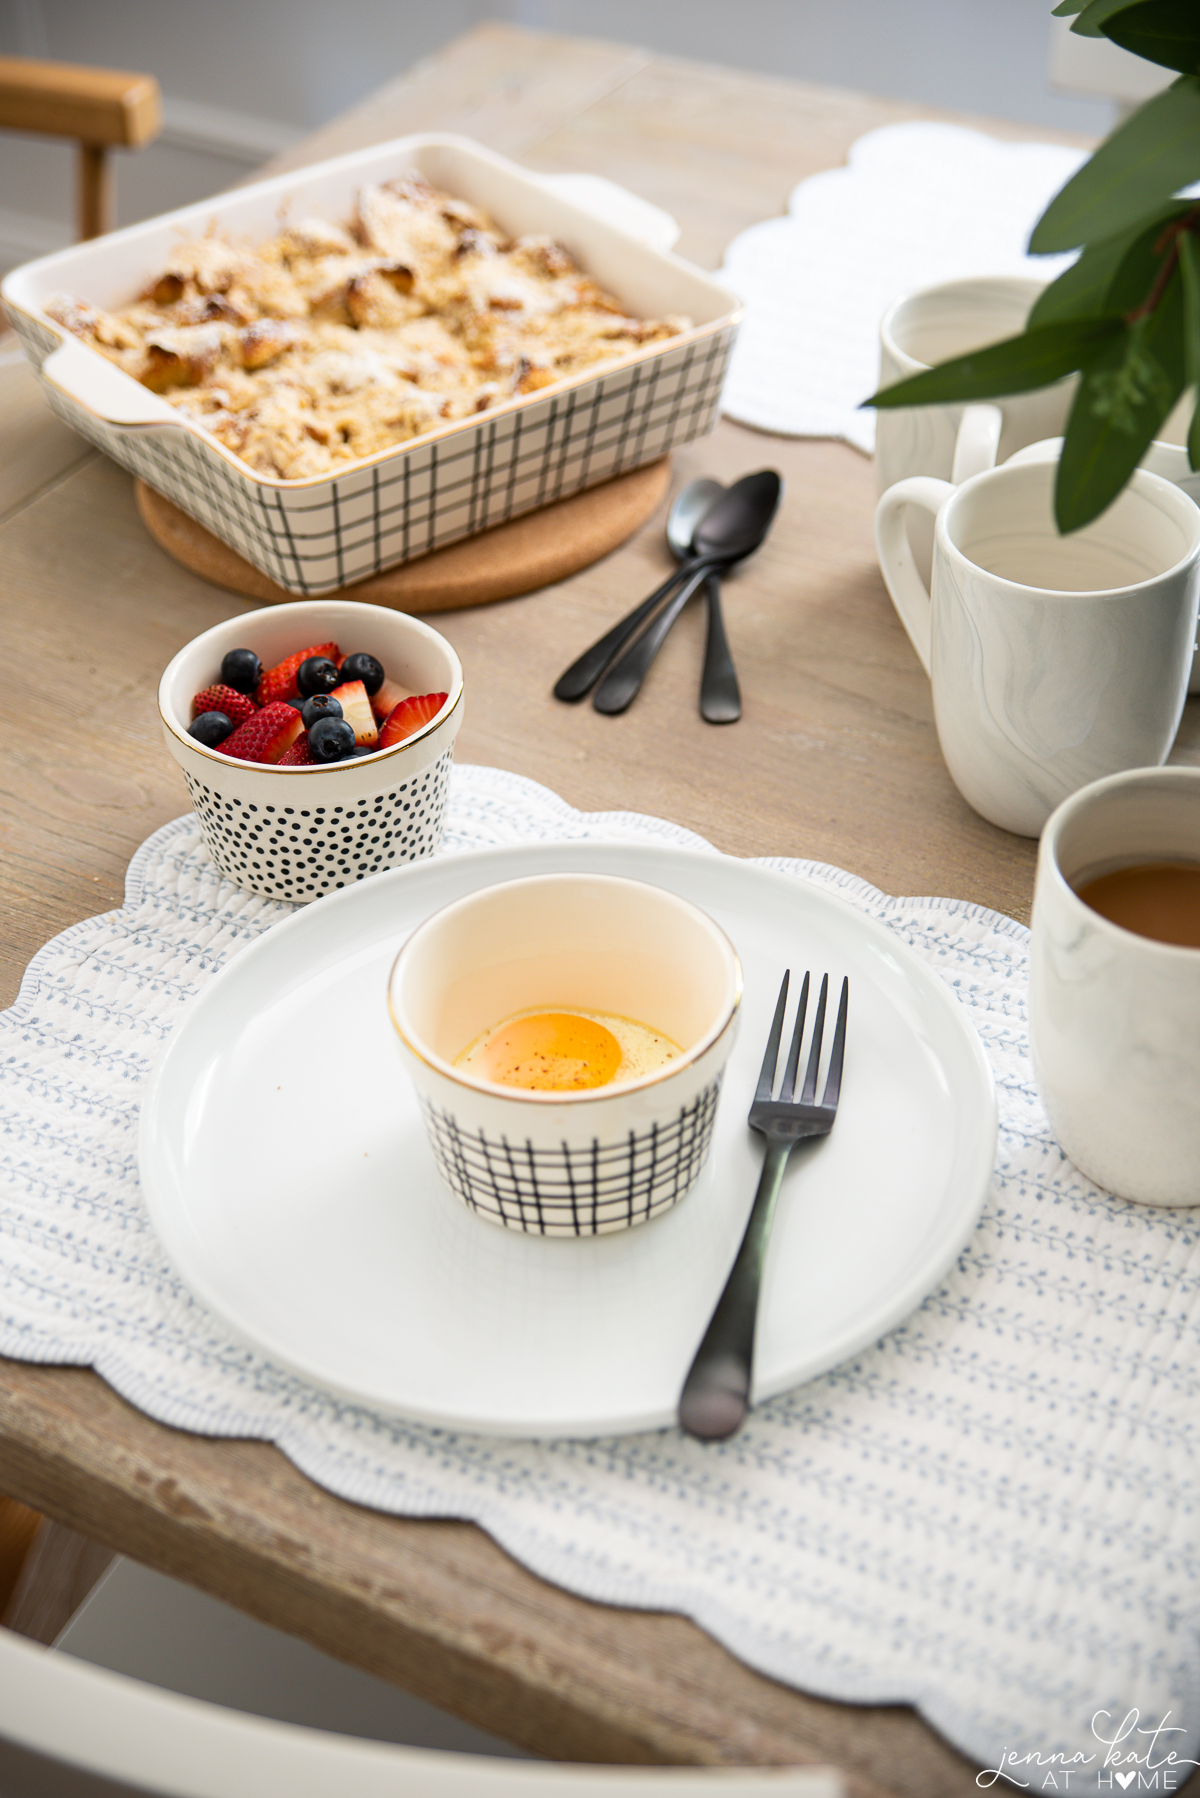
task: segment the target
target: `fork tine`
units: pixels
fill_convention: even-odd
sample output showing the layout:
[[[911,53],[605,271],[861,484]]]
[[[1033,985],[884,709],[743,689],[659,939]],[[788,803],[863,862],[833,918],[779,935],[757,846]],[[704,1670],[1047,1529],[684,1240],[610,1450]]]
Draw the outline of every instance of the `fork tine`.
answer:
[[[755,1095],[755,1102],[769,1101],[771,1097],[790,980],[790,970],[786,970],[783,977],[773,1021],[766,1048]]]
[[[810,975],[806,971],[799,997],[795,1022],[785,1073],[779,1096],[779,1102],[786,1103],[793,1101],[794,1090],[810,987]]]
[[[810,1105],[815,1102],[815,1093],[821,1049],[828,993],[828,974],[823,976],[820,990],[812,1043],[800,1104]]]
[[[848,1004],[848,978],[843,978],[841,993],[824,1094],[821,1102],[823,1107],[835,1108],[839,1098],[846,1031]]]

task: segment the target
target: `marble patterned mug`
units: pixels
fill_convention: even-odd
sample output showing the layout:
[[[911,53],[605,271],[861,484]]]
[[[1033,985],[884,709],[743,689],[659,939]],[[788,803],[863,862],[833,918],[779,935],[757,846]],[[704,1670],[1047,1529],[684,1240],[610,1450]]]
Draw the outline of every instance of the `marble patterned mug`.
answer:
[[[1055,464],[1037,461],[993,468],[958,487],[923,476],[900,482],[885,493],[876,510],[875,532],[880,565],[894,605],[931,680],[939,742],[953,780],[967,801],[988,821],[1021,835],[1036,836],[1058,803],[1088,782],[1123,769],[1162,764],[1174,740],[1187,692],[1200,597],[1200,509],[1170,481],[1141,470],[1099,520],[1068,536],[1058,534],[1051,511]],[[911,508],[936,519],[931,592],[914,564],[905,524]]]
[[[1076,889],[1113,869],[1143,863],[1200,864],[1200,767],[1135,770],[1089,785],[1056,809],[1041,837],[1032,924],[1030,1035],[1036,1077],[1052,1128],[1064,1151],[1086,1176],[1116,1196],[1158,1205],[1200,1206],[1200,949],[1135,934],[1090,907]]]
[[[1063,432],[1076,384],[1073,376],[1050,387],[989,402],[881,409],[877,414],[875,460],[878,495],[905,477],[926,475],[959,483],[1005,460],[1022,447]],[[887,310],[880,324],[880,386],[889,385],[943,361],[1019,333],[1045,284],[1033,278],[981,277],[944,283],[906,295]],[[919,571],[929,584],[933,536],[927,520],[918,514],[910,520],[909,530]]]
[[[1192,469],[1186,448],[1173,442],[1157,441],[1151,443],[1141,460],[1141,467],[1172,482],[1200,505],[1200,471]],[[1060,437],[1037,442],[1015,453],[1011,459],[1015,463],[1043,460],[1059,461],[1064,440]],[[1194,652],[1188,690],[1191,695],[1200,694],[1200,644]]]

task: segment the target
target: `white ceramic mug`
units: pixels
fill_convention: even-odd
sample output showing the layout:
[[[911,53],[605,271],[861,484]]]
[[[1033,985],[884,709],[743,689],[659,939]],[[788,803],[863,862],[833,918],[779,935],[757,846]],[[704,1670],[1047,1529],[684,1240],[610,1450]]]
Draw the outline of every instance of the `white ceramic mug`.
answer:
[[[1191,468],[1187,451],[1183,446],[1175,443],[1155,441],[1149,447],[1140,463],[1141,467],[1174,483],[1196,503],[1200,505],[1200,472]],[[1012,461],[1052,460],[1057,462],[1061,455],[1063,439],[1059,437],[1038,442],[1014,454]],[[1200,694],[1200,644],[1194,652],[1189,683],[1189,694]]]
[[[1200,863],[1200,767],[1133,770],[1095,783],[1074,794],[1054,812],[1041,839],[1034,906],[1030,1009],[1031,1043],[1038,1085],[1054,1132],[1066,1154],[1087,1177],[1119,1197],[1168,1206],[1200,1205],[1200,950],[1168,944],[1127,931],[1086,905],[1075,888],[1116,867],[1155,861]]]
[[[931,680],[939,741],[950,772],[963,797],[987,820],[1019,834],[1037,836],[1053,808],[1080,786],[1121,769],[1161,764],[1169,751],[1181,718],[1195,641],[1200,574],[1200,510],[1172,483],[1141,470],[1102,516],[1079,532],[1059,536],[1051,511],[1055,464],[1038,460],[995,468],[959,486],[922,477],[900,482],[884,495],[876,509],[876,542],[882,571],[898,613]],[[911,507],[936,518],[931,598],[915,566],[904,521]]]
[[[889,409],[877,411],[875,462],[878,494],[905,478],[925,474],[957,484],[1001,462],[1022,447],[1063,432],[1075,386],[1073,377],[1050,387],[992,402]],[[889,385],[944,361],[1022,332],[1028,313],[1046,285],[1034,279],[993,277],[950,282],[915,292],[891,305],[880,325],[880,386]],[[910,520],[910,535],[919,570],[928,584],[933,537],[926,520],[918,516]]]

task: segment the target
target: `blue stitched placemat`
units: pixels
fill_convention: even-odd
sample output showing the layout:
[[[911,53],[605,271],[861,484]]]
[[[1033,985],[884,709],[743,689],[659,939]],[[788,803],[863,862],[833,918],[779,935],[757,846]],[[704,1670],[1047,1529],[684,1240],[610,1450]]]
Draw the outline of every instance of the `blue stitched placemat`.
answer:
[[[272,1440],[313,1479],[341,1496],[405,1515],[472,1518],[529,1568],[588,1598],[686,1613],[752,1666],[833,1699],[911,1703],[967,1754],[992,1769],[1007,1755],[1078,1755],[1069,1789],[1093,1790],[1111,1738],[1135,1706],[1143,1729],[1171,1713],[1180,1736],[1126,1737],[1119,1754],[1193,1754],[1200,1721],[1197,1639],[1200,1557],[1194,1479],[1200,1265],[1195,1215],[1113,1201],[1080,1177],[1049,1135],[1027,1059],[1027,931],[1009,919],[957,900],[889,898],[839,869],[779,859],[764,864],[822,884],[889,926],[949,983],[981,1036],[996,1076],[1000,1109],[999,1164],[980,1225],[949,1276],[905,1324],[849,1363],[760,1408],[728,1444],[701,1446],[673,1430],[591,1442],[522,1443],[467,1437],[346,1406],[235,1343],[177,1281],[150,1231],[138,1188],[136,1137],[141,1084],[184,1004],[227,959],[292,909],[252,898],[217,878],[190,816],[159,829],[133,858],[124,908],[70,928],[35,956],[0,1037],[0,1353],[34,1361],[91,1364],[133,1404],[175,1427]],[[638,814],[580,815],[540,786],[494,769],[455,769],[444,850],[588,837],[709,847],[691,833]],[[1003,1763],[1040,1792],[1045,1771]]]

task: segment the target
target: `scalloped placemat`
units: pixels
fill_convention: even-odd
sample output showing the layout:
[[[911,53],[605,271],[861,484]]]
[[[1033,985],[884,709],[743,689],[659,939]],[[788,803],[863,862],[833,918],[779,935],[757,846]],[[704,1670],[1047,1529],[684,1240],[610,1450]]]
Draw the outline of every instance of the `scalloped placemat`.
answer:
[[[764,1674],[836,1700],[910,1704],[981,1766],[998,1768],[1001,1755],[1078,1756],[1070,1786],[1094,1791],[1104,1755],[1092,1719],[1111,1737],[1135,1706],[1148,1729],[1172,1714],[1155,1756],[1195,1754],[1200,1724],[1200,1557],[1196,1530],[1200,1372],[1200,1216],[1113,1200],[1086,1182],[1063,1156],[1047,1127],[1029,1063],[1026,1009],[1028,931],[1010,919],[953,898],[891,898],[835,867],[773,859],[762,864],[821,886],[888,926],[946,981],[978,1031],[997,1078],[1000,1124],[997,1169],[979,1226],[948,1276],[903,1325],[837,1369],[757,1408],[731,1441],[703,1446],[672,1429],[621,1438],[531,1443],[452,1433],[342,1403],[234,1340],[181,1286],[151,1232],[138,1185],[136,1147],[141,1086],[184,1005],[238,950],[291,912],[219,880],[191,815],[160,828],[133,857],[123,909],[71,927],[33,958],[16,1005],[0,1018],[0,1353],[30,1361],[91,1364],[130,1402],[176,1428],[273,1441],[312,1479],[347,1499],[405,1515],[473,1519],[534,1572],[596,1601],[683,1613]],[[447,814],[445,852],[553,840],[649,841],[717,852],[687,830],[636,813],[582,815],[533,782],[491,768],[457,767]],[[1134,1735],[1119,1752],[1145,1754],[1147,1743]]]
[[[865,133],[850,149],[846,165],[808,177],[792,191],[786,215],[754,224],[730,242],[720,275],[747,303],[746,317],[735,343],[721,406],[726,414],[758,429],[789,435],[843,438],[869,454],[874,444],[875,414],[860,404],[876,388],[879,368],[878,324],[888,306],[904,294],[948,280],[987,275],[1017,275],[1050,281],[1073,259],[1069,256],[1031,257],[1024,250],[1030,231],[1048,201],[1085,159],[1087,152],[1060,145],[999,140],[962,126],[915,120]]]

